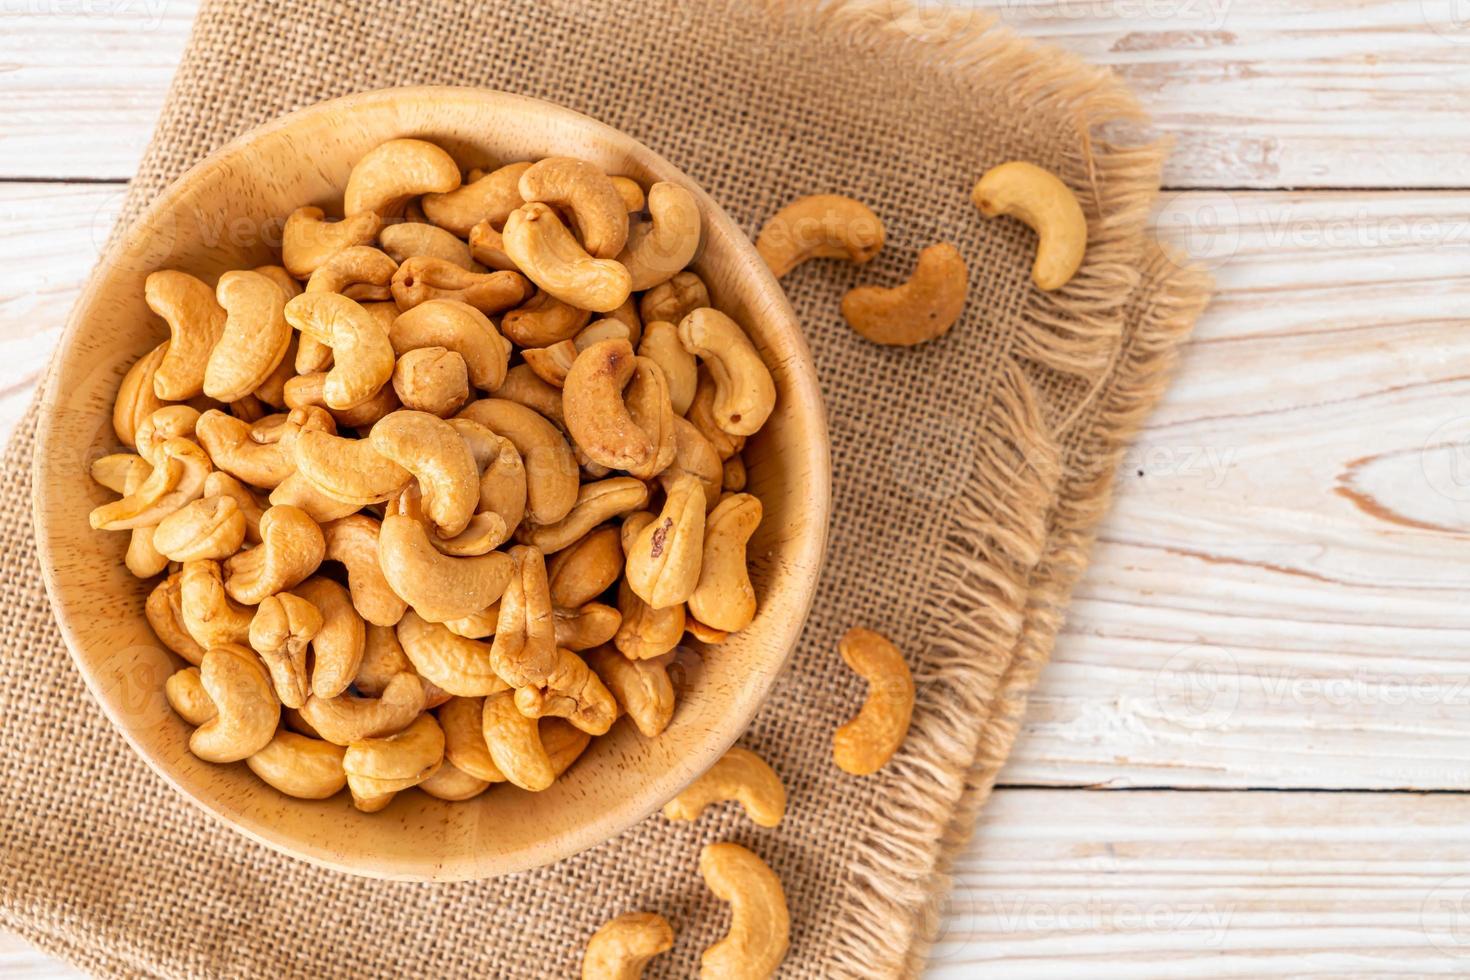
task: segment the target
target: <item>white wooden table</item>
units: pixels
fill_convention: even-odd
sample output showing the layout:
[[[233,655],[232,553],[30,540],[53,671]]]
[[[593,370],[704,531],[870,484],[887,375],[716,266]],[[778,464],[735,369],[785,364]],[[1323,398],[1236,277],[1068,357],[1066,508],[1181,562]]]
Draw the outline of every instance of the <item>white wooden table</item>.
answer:
[[[959,871],[932,977],[1470,975],[1470,447],[1470,237],[1470,4],[1462,0],[980,0],[1021,30],[1115,67],[1178,140],[1158,221],[1174,240],[1214,266],[1220,291],[1187,350],[1175,386],[1141,438],[1012,762]],[[183,0],[57,0],[0,4],[0,429],[7,434],[28,399],[146,142],[194,12]],[[74,972],[0,933],[0,976],[59,978]]]

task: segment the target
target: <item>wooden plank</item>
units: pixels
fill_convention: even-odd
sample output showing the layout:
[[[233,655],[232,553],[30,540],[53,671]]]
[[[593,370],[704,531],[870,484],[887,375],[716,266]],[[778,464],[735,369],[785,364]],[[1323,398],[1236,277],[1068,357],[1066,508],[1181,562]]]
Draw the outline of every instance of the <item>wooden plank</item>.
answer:
[[[1304,0],[1287,6],[1268,0],[973,0],[1020,31],[1115,68],[1151,111],[1160,130],[1178,139],[1166,178],[1176,187],[1430,187],[1464,185],[1470,156],[1470,19],[1459,17],[1453,0],[1356,0],[1346,9],[1338,0]],[[0,69],[6,80],[0,114],[0,177],[128,178],[136,168],[190,27],[195,0],[79,0],[75,3],[15,4],[0,35]],[[933,11],[934,0],[918,0],[921,10]]]
[[[10,980],[84,980],[85,974],[52,957],[38,951],[17,935],[0,929],[0,975]]]
[[[975,845],[956,869],[956,888],[943,908],[945,925],[928,975],[931,980],[988,977],[1028,980],[1087,978],[1417,976],[1470,974],[1470,843],[1463,830],[1470,817],[1470,798],[1456,795],[1001,791],[978,822]]]

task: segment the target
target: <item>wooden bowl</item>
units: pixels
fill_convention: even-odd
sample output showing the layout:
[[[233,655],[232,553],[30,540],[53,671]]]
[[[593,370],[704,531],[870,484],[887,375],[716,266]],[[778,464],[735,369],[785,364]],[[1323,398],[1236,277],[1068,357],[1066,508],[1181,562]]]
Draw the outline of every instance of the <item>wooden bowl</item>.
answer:
[[[44,396],[36,455],[33,507],[43,573],[61,630],[94,697],[148,764],[191,801],[235,829],[279,851],[331,868],[372,877],[421,880],[480,879],[548,864],[604,841],[646,818],[719,757],[746,728],[794,648],[812,598],[824,549],[830,499],[829,453],[823,408],[808,348],[784,294],[738,226],[677,167],[619,131],[557,105],[499,92],[423,86],[366,93],[317,105],[260,127],[211,155],[173,184],[100,262],[72,314]],[[676,669],[682,693],[674,721],[659,739],[645,740],[623,720],[548,791],[533,795],[503,784],[466,803],[443,803],[417,791],[402,793],[386,810],[369,816],[353,809],[346,791],[323,803],[290,799],[258,780],[243,764],[215,765],[199,761],[186,750],[190,728],[172,713],[162,695],[164,680],[183,663],[156,640],[143,615],[144,598],[156,582],[135,580],[122,565],[128,535],[90,530],[87,512],[114,496],[88,479],[90,461],[118,447],[109,419],[115,395],[127,366],[168,335],[143,302],[144,278],[158,268],[179,268],[211,280],[225,270],[273,263],[283,217],[299,205],[316,204],[336,213],[351,165],[374,145],[402,135],[426,138],[448,149],[465,167],[561,154],[577,156],[644,182],[671,179],[694,191],[704,216],[704,244],[694,267],[707,281],[716,304],[745,325],[776,378],[779,404],[767,427],[746,449],[750,489],[764,501],[765,518],[751,545],[752,575],[762,607],[752,626],[717,649],[684,648]]]

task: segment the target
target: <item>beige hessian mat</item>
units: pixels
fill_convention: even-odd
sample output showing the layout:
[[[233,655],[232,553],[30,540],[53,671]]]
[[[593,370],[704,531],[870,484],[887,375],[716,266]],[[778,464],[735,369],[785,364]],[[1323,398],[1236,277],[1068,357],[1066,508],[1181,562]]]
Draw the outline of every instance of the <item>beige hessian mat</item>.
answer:
[[[945,863],[964,841],[1006,755],[1107,501],[1124,443],[1161,393],[1173,351],[1205,303],[1207,283],[1165,259],[1144,233],[1164,150],[1144,139],[1137,105],[1108,73],[1010,36],[979,15],[882,0],[821,5],[675,0],[459,2],[219,0],[205,5],[131,195],[128,216],[210,149],[279,113],[356,90],[419,82],[500,88],[555,100],[626,130],[681,166],[750,230],[792,196],[834,190],[868,201],[886,222],[890,242],[871,266],[810,262],[786,280],[815,356],[832,423],[835,500],[830,552],[813,613],[788,672],[744,739],[780,771],[790,790],[790,816],[778,830],[759,830],[729,806],[693,825],[652,820],[570,861],[519,877],[469,884],[382,883],[319,870],[249,842],[191,807],[132,755],[86,693],[54,626],[36,567],[29,510],[32,417],[7,453],[0,531],[6,616],[0,623],[0,924],[99,975],[190,977],[573,977],[585,938],[606,918],[636,908],[666,913],[679,937],[648,976],[688,977],[729,920],[694,868],[702,843],[731,838],[756,850],[783,879],[795,920],[784,977],[887,976],[918,973],[946,892]],[[1027,282],[1033,236],[1016,222],[983,220],[967,197],[984,168],[1016,157],[1056,170],[1080,193],[1092,228],[1086,266],[1063,292],[1044,296]],[[862,702],[863,685],[835,656],[837,636],[856,623],[885,631],[906,651],[921,690],[911,733],[901,754],[875,778],[848,778],[830,763],[830,732]],[[900,282],[925,244],[952,240],[971,264],[971,294],[964,320],[944,339],[913,349],[885,349],[856,338],[837,313],[842,292],[860,282]]]

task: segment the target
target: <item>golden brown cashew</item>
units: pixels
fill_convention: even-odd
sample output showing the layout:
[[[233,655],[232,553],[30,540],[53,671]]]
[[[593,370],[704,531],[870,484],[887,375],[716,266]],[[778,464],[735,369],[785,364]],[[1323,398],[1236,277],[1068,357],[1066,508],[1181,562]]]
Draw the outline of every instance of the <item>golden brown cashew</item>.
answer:
[[[912,346],[944,335],[958,319],[964,306],[968,285],[968,271],[959,251],[950,243],[940,243],[921,250],[915,271],[907,282],[896,288],[865,286],[850,290],[842,299],[842,313],[850,326],[868,340],[885,345]]]
[[[195,727],[202,725],[217,715],[215,707],[202,685],[199,668],[191,666],[175,672],[165,682],[165,696],[172,709],[186,722]]]
[[[487,220],[482,220],[472,227],[468,236],[468,246],[473,259],[487,268],[504,271],[520,271],[505,251],[502,232]]]
[[[665,818],[678,821],[696,821],[708,805],[731,800],[739,802],[752,822],[761,827],[774,828],[780,824],[786,809],[786,791],[778,774],[756,753],[740,747],[733,747],[707,771],[667,804],[662,811]]]
[[[416,784],[437,770],[444,757],[445,740],[443,732],[433,715],[424,713],[405,729],[393,735],[367,738],[355,741],[348,746],[343,762],[350,782],[354,776],[403,784],[391,789],[376,787],[377,792],[396,792]]]
[[[393,346],[373,316],[357,303],[341,294],[329,292],[308,292],[292,299],[285,306],[285,319],[303,335],[332,348],[334,364],[324,380],[323,395],[327,408],[343,410],[357,407],[372,399],[391,378],[395,358]]]
[[[271,676],[277,696],[286,707],[300,708],[311,693],[307,664],[307,648],[323,626],[323,616],[312,602],[289,592],[282,592],[262,600],[256,610],[249,629],[249,643],[264,662]]]
[[[158,409],[143,420],[136,430],[136,446],[138,455],[150,465],[156,465],[158,458],[158,450],[164,441],[178,437],[193,437],[200,412],[190,405],[169,405]]]
[[[663,321],[676,325],[689,313],[696,309],[713,305],[705,283],[696,273],[687,270],[679,272],[667,281],[648,290],[640,300],[639,309],[644,324]]]
[[[628,342],[623,340],[608,340],[593,345],[579,355],[568,372],[563,390],[563,409],[568,431],[579,447],[594,461],[610,468],[624,470],[645,469],[654,465],[662,446],[655,442],[655,434],[643,430],[632,416],[624,399],[624,390],[640,367]]]
[[[471,272],[481,271],[474,260],[466,243],[452,233],[436,225],[416,222],[404,222],[383,227],[378,234],[378,240],[384,251],[396,262],[400,264],[413,257],[429,257],[445,261]]]
[[[573,341],[565,340],[547,347],[524,348],[521,353],[526,364],[545,382],[559,388],[564,386],[566,377],[579,353]]]
[[[143,579],[150,578],[164,571],[170,561],[153,543],[157,528],[144,526],[131,529],[124,561],[125,567],[136,577]],[[137,493],[153,473],[153,467],[141,457],[134,457],[134,465],[130,465],[123,489],[124,498]]]
[[[428,220],[462,238],[468,236],[476,223],[484,221],[497,228],[503,224],[511,212],[524,203],[518,190],[520,177],[532,165],[528,161],[506,165],[477,179],[471,174],[471,180],[458,189],[443,193],[427,193],[422,200],[423,211]]]
[[[704,546],[706,503],[704,487],[695,476],[685,475],[674,480],[668,489],[664,506],[660,514],[635,537],[627,556],[626,573],[628,584],[655,611],[681,604],[690,598],[700,580]]]
[[[120,495],[125,495],[130,474],[134,472],[141,473],[139,480],[145,479],[152,470],[152,465],[136,453],[120,452],[99,457],[89,465],[89,474],[95,482]]]
[[[595,602],[590,602],[580,607],[574,608],[554,607],[556,646],[576,652],[591,649],[611,642],[621,624],[621,615],[615,607]]]
[[[245,759],[247,766],[266,783],[281,792],[294,798],[314,800],[326,799],[336,794],[346,785],[346,775],[343,767],[344,749],[331,743],[287,731],[278,731],[264,749]]]
[[[226,312],[223,330],[209,355],[203,378],[203,392],[218,401],[233,402],[243,399],[265,382],[285,357],[292,335],[284,316],[286,299],[277,283],[254,271],[230,271],[221,276],[216,291],[219,304]]]
[[[640,183],[632,178],[614,175],[609,178],[618,192],[628,213],[635,214],[644,210],[646,203],[646,195]]]
[[[574,543],[599,524],[618,516],[640,509],[648,501],[648,487],[640,480],[630,477],[615,477],[582,485],[577,495],[576,503],[567,516],[554,524],[523,526],[517,533],[517,537],[522,543],[535,546],[544,554],[552,554]]]
[[[368,437],[372,447],[381,456],[396,463],[416,478],[421,489],[423,510],[441,538],[452,538],[465,530],[480,501],[480,471],[467,443],[453,426],[437,416],[424,412],[401,410],[389,415],[374,425]]]
[[[524,201],[556,205],[569,212],[586,250],[593,257],[608,259],[616,257],[623,249],[629,234],[628,210],[616,185],[603,171],[587,162],[569,157],[547,157],[533,164],[519,178],[519,192]]]
[[[464,617],[444,622],[445,627],[456,635],[469,639],[482,639],[494,635],[499,617],[499,601],[481,611]]]
[[[151,350],[133,363],[123,378],[114,405],[112,421],[115,433],[123,444],[131,448],[135,445],[135,431],[143,420],[166,403],[155,393],[155,376],[169,346],[167,341]]]
[[[156,451],[156,462],[150,475],[129,494],[118,500],[97,507],[89,515],[90,526],[99,530],[126,530],[155,526],[166,517],[202,495],[204,482],[212,467],[204,450],[187,438],[178,437],[165,441]]]
[[[717,897],[731,905],[731,929],[724,939],[704,951],[701,960],[701,977],[706,979],[755,980],[772,976],[785,956],[789,943],[789,913],[780,880],[762,860],[746,848],[729,842],[706,845],[700,853],[699,868],[706,884]]]
[[[248,605],[258,604],[268,596],[298,585],[317,569],[324,557],[325,545],[320,526],[301,509],[290,506],[273,506],[264,513],[260,522],[261,544],[234,556],[224,563],[225,589],[232,598]]]
[[[848,723],[838,728],[834,736],[834,762],[844,771],[858,776],[874,774],[885,765],[902,744],[908,729],[914,704],[915,692],[911,674],[901,651],[882,635],[866,629],[855,628],[848,631],[839,643],[839,651],[844,661],[870,684],[868,697],[857,715]]]
[[[382,250],[368,245],[348,247],[333,255],[313,272],[305,288],[306,293],[340,293],[356,301],[385,301],[391,298],[390,284],[398,269],[398,264]],[[325,352],[325,359],[313,359],[302,350],[298,354],[296,366],[300,374],[325,368],[331,352]],[[314,342],[307,338],[306,344]]]
[[[154,374],[153,387],[159,399],[181,401],[200,395],[204,391],[205,370],[210,354],[225,328],[226,312],[215,300],[214,290],[196,277],[176,270],[162,270],[150,274],[145,281],[144,297],[150,309],[165,320],[170,330],[170,339]]]
[[[320,577],[312,577],[301,583],[295,590],[300,597],[315,606],[322,615],[322,626],[312,639],[313,661],[311,684],[312,693],[322,698],[332,698],[346,690],[358,672],[365,649],[365,624],[353,606],[348,592],[335,581]]]
[[[400,406],[391,384],[386,384],[369,400],[351,409],[341,410],[326,408],[325,389],[327,373],[316,373],[292,378],[284,387],[283,392],[288,406],[295,409],[316,407],[328,413],[336,423],[348,428],[366,428]]]
[[[290,275],[300,279],[306,279],[334,255],[347,248],[370,244],[383,226],[381,217],[372,211],[362,212],[340,221],[326,221],[323,209],[308,206],[298,208],[289,215],[283,229],[282,248],[283,264]]]
[[[618,585],[617,606],[622,619],[613,643],[623,655],[633,660],[646,660],[661,656],[677,647],[686,627],[686,606],[680,605],[655,611],[639,598],[624,579]]]
[[[722,463],[715,449],[693,424],[684,418],[674,417],[675,453],[673,462],[657,477],[666,492],[682,477],[689,476],[697,480],[703,490],[707,512],[713,508],[719,500],[724,470]]]
[[[498,398],[484,398],[471,403],[456,417],[479,423],[496,434],[510,441],[521,458],[525,469],[528,517],[533,523],[550,526],[566,517],[579,498],[579,474],[575,458],[559,429],[536,411],[516,402]]]
[[[721,486],[723,490],[736,493],[745,491],[747,483],[747,474],[743,459],[738,453],[724,462],[722,469]]]
[[[667,672],[667,663],[664,657],[647,660],[630,660],[617,650],[606,646],[589,651],[587,658],[597,675],[615,697],[617,705],[631,720],[644,737],[652,738],[662,733],[671,720],[676,706],[674,689]]]
[[[456,418],[448,421],[469,447],[479,472],[479,496],[477,520],[492,515],[498,518],[501,526],[490,547],[497,547],[508,539],[524,518],[527,498],[527,478],[522,458],[511,441],[496,434],[484,425],[467,418]]]
[[[605,312],[616,309],[628,300],[633,287],[628,269],[615,259],[591,257],[548,205],[533,202],[514,211],[506,222],[503,233],[504,248],[517,267],[543,290],[574,306],[596,312]]]
[[[732,632],[744,629],[753,620],[756,610],[756,599],[747,568],[746,546],[762,519],[762,506],[759,498],[743,493],[724,498],[708,516],[706,523],[703,560],[698,584],[688,600],[689,613],[702,623],[715,628]]]
[[[413,477],[410,472],[380,453],[369,439],[350,439],[319,431],[303,431],[294,443],[293,452],[299,474],[328,496],[343,502],[366,506],[385,501],[399,494]]]
[[[443,625],[427,622],[410,609],[398,624],[396,634],[402,649],[418,674],[446,692],[457,697],[479,697],[507,690],[508,686],[491,667],[491,645],[456,635]]]
[[[394,390],[403,406],[410,409],[427,412],[440,417],[447,417],[462,408],[470,394],[468,370],[462,355],[442,347],[435,346],[405,351],[398,359],[391,379]]]
[[[594,600],[603,593],[617,580],[623,569],[624,557],[621,547],[618,528],[610,526],[603,526],[590,531],[575,543],[555,554],[548,563],[547,570],[550,593],[553,604],[561,607],[578,608]]]
[[[560,719],[547,719],[539,724],[536,719],[526,717],[518,709],[511,691],[485,697],[482,712],[482,733],[494,766],[512,784],[531,792],[547,790],[585,745],[586,734],[573,729],[569,732],[551,726],[556,725],[572,728]],[[551,745],[554,731],[560,745]],[[552,747],[559,749],[553,758]]]
[[[380,696],[393,677],[400,673],[414,673],[413,668],[397,639],[394,627],[379,626],[369,623],[365,629],[365,639],[363,655],[352,685],[359,693],[372,697]]]
[[[152,546],[169,560],[181,562],[200,559],[224,560],[239,550],[245,539],[247,520],[232,497],[204,497],[186,505],[164,519],[153,531]]]
[[[659,181],[650,188],[647,202],[651,220],[633,225],[628,235],[627,246],[618,257],[629,273],[634,291],[647,290],[665,282],[688,265],[698,250],[701,238],[701,215],[695,198],[688,190],[672,182]]]
[[[693,400],[698,378],[696,357],[684,348],[679,339],[677,326],[671,322],[655,320],[647,323],[638,352],[640,356],[653,360],[662,370],[666,380],[673,414],[681,418],[686,414]]]
[[[672,403],[666,378],[657,363],[649,358],[638,356],[635,360],[635,369],[632,379],[624,392],[624,401],[630,416],[639,429],[648,436],[654,448],[652,456],[645,464],[628,468],[629,475],[646,480],[656,478],[672,463],[676,452],[676,436]]]
[[[349,217],[370,210],[385,218],[398,216],[411,196],[451,192],[460,186],[460,171],[448,153],[432,143],[414,139],[394,139],[381,144],[363,156],[352,168],[344,194],[344,213]]]
[[[181,590],[182,572],[176,572],[154,587],[145,603],[145,615],[152,629],[166,647],[196,667],[202,660],[205,649],[195,641],[186,628],[183,617]]]
[[[226,645],[247,643],[253,610],[230,599],[224,588],[219,562],[206,560],[185,562],[179,574],[179,620],[195,643],[204,650]]]
[[[446,758],[438,770],[418,784],[418,788],[428,795],[445,801],[460,802],[471,799],[489,788],[490,782],[475,778],[452,764]]]
[[[626,301],[615,309],[606,313],[605,319],[616,320],[625,324],[630,332],[626,339],[635,347],[640,343],[642,327],[637,308],[637,304],[631,294]]]
[[[547,383],[533,372],[528,365],[520,364],[509,369],[504,383],[495,393],[497,398],[514,402],[532,410],[548,419],[560,427],[564,426],[561,389]]]
[[[555,717],[564,718],[577,728],[591,735],[603,735],[610,729],[618,714],[617,702],[599,676],[576,653],[564,648],[556,648],[557,662],[550,674],[539,684],[528,684],[517,689],[514,698],[517,709],[530,718]]]
[[[511,344],[503,338],[484,314],[467,304],[450,300],[430,300],[402,313],[394,320],[389,336],[393,350],[399,357],[411,350],[429,347],[441,347],[459,354],[466,363],[470,380],[477,388],[493,392],[503,382],[511,351]]]
[[[266,672],[253,652],[239,645],[228,644],[211,648],[204,656],[200,670],[201,683],[216,709],[216,715],[195,730],[189,741],[190,752],[204,761],[220,763],[240,761],[258,752],[269,743],[279,722],[280,706]]]
[[[456,698],[451,699],[438,709],[438,719],[446,738],[446,759],[455,766],[473,777],[489,783],[506,782],[506,777],[495,765],[485,739],[483,723],[483,698]]]
[[[869,262],[881,249],[884,242],[884,227],[877,215],[864,204],[849,197],[830,194],[819,194],[796,199],[772,216],[761,230],[756,241],[756,249],[779,280],[802,262],[814,258],[842,258],[858,264]]]
[[[764,425],[775,405],[776,393],[771,374],[743,329],[731,318],[712,308],[703,308],[690,313],[678,326],[679,338],[686,350],[699,356],[709,371],[715,386],[713,409],[716,423],[727,433],[744,436],[752,435]]]
[[[686,417],[715,450],[721,460],[727,459],[740,451],[746,442],[745,437],[728,434],[716,423],[714,409],[715,385],[712,375],[705,366],[701,364],[694,398]]]
[[[590,311],[578,308],[562,301],[544,290],[538,290],[532,298],[518,308],[508,311],[501,320],[500,328],[506,336],[521,347],[534,348],[550,346],[572,338],[587,325],[591,317]]]
[[[501,597],[510,578],[513,563],[505,553],[494,552],[474,557],[452,557],[441,554],[433,545],[423,524],[413,517],[390,513],[383,520],[379,538],[379,561],[390,587],[427,621],[440,623],[467,616],[482,610]]]
[[[582,964],[581,980],[640,980],[646,965],[655,956],[672,948],[674,937],[672,928],[664,917],[651,913],[626,913],[604,924],[588,941]]]
[[[435,299],[462,302],[486,314],[502,312],[518,305],[532,294],[528,280],[517,271],[500,271],[477,273],[468,271],[450,262],[429,256],[416,256],[406,260],[393,277],[391,289],[393,298],[399,309],[405,311]]]
[[[509,550],[512,571],[500,600],[498,622],[490,655],[495,672],[515,688],[539,683],[553,671],[560,659],[554,640],[555,627],[543,553],[534,547],[516,546]]]
[[[379,522],[365,514],[353,514],[321,525],[325,546],[324,559],[341,563],[346,570],[353,606],[368,623],[391,628],[401,620],[407,607],[406,602],[392,591],[382,571],[378,558]]]
[[[260,540],[259,531],[259,521],[266,507],[264,503],[239,480],[226,472],[216,470],[207,476],[204,488],[204,497],[227,496],[234,500],[246,523],[245,543],[258,544]]]
[[[293,473],[270,493],[269,502],[273,507],[284,505],[298,507],[320,524],[348,516],[356,512],[361,507],[358,503],[343,502],[324,493],[300,473]]]
[[[292,452],[294,438],[282,433],[282,438],[273,443],[262,443],[252,438],[252,425],[216,409],[210,409],[201,415],[195,426],[195,433],[204,449],[219,468],[253,486],[273,489],[294,472],[296,467]],[[313,414],[303,412],[295,421],[297,433],[305,427],[335,432],[335,423],[325,413]]]
[[[300,710],[302,718],[324,739],[337,745],[346,746],[363,739],[391,735],[407,727],[426,709],[425,685],[415,673],[399,673],[391,679],[379,698],[372,699],[343,695],[327,699],[311,696]]]
[[[1073,192],[1055,175],[1033,164],[1022,161],[1012,161],[995,167],[986,172],[973,188],[972,200],[985,216],[1009,215],[1023,221],[1037,233],[1039,241],[1032,272],[1033,282],[1042,290],[1056,290],[1070,281],[1080,266],[1086,249],[1088,231],[1086,218]]]

